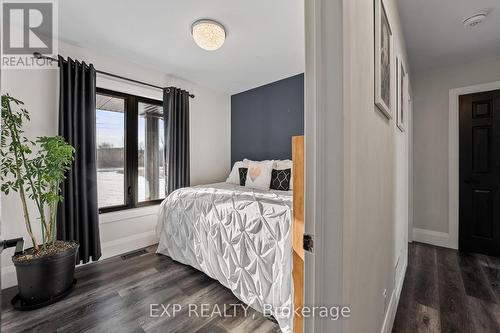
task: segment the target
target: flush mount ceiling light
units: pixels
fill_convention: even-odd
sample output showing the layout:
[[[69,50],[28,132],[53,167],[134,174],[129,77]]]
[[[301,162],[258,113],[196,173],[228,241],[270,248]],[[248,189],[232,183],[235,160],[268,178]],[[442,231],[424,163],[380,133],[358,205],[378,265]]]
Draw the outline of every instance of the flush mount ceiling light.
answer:
[[[212,51],[219,49],[223,44],[226,37],[226,33],[224,27],[219,23],[215,21],[207,19],[203,19],[197,21],[193,23],[192,28],[192,35],[194,40],[198,46],[205,50]]]
[[[475,27],[484,21],[487,15],[484,13],[477,13],[463,20],[463,24],[467,27]]]

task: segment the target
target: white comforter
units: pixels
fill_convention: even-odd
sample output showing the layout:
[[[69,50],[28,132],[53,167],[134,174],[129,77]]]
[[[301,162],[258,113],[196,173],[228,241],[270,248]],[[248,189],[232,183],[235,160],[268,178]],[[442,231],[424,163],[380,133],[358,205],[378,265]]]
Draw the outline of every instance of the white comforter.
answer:
[[[179,262],[190,265],[215,279],[228,288],[242,301],[258,311],[269,313],[270,308],[283,332],[292,332],[292,316],[289,310],[292,308],[291,216],[292,192],[255,190],[232,184],[218,183],[176,190],[163,201],[160,210],[157,232],[160,240],[157,252],[166,255]]]

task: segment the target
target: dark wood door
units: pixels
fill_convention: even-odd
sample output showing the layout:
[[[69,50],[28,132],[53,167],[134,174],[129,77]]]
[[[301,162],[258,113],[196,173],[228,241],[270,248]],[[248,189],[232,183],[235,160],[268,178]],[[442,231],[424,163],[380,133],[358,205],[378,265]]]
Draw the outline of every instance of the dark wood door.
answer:
[[[459,147],[460,164],[459,181],[459,198],[460,202],[459,215],[459,246],[460,250],[485,254],[500,257],[500,90],[460,96],[460,113],[459,120],[460,124]]]

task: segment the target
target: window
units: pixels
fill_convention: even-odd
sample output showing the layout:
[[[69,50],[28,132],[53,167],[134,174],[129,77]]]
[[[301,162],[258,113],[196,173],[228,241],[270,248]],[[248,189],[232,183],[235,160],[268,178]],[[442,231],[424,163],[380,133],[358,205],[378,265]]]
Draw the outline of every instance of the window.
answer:
[[[121,98],[104,95],[97,95],[96,102],[96,126],[97,148],[97,174],[98,196],[98,203],[99,207],[119,206],[126,204],[124,191],[125,187],[125,99]]]
[[[101,213],[149,205],[158,203],[165,198],[166,181],[164,130],[164,123],[162,102],[132,95],[97,88],[96,103],[97,176],[99,213]]]

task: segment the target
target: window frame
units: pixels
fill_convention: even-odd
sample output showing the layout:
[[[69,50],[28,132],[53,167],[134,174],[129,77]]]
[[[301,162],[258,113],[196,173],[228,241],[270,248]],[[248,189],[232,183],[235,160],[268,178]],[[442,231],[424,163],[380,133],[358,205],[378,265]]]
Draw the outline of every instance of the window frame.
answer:
[[[139,202],[137,201],[138,193],[138,117],[138,106],[140,102],[163,107],[163,101],[149,98],[116,91],[102,88],[96,88],[96,94],[124,99],[124,159],[124,192],[125,203],[121,205],[116,205],[104,207],[98,207],[99,214],[144,207],[160,204],[164,199],[157,199]]]

